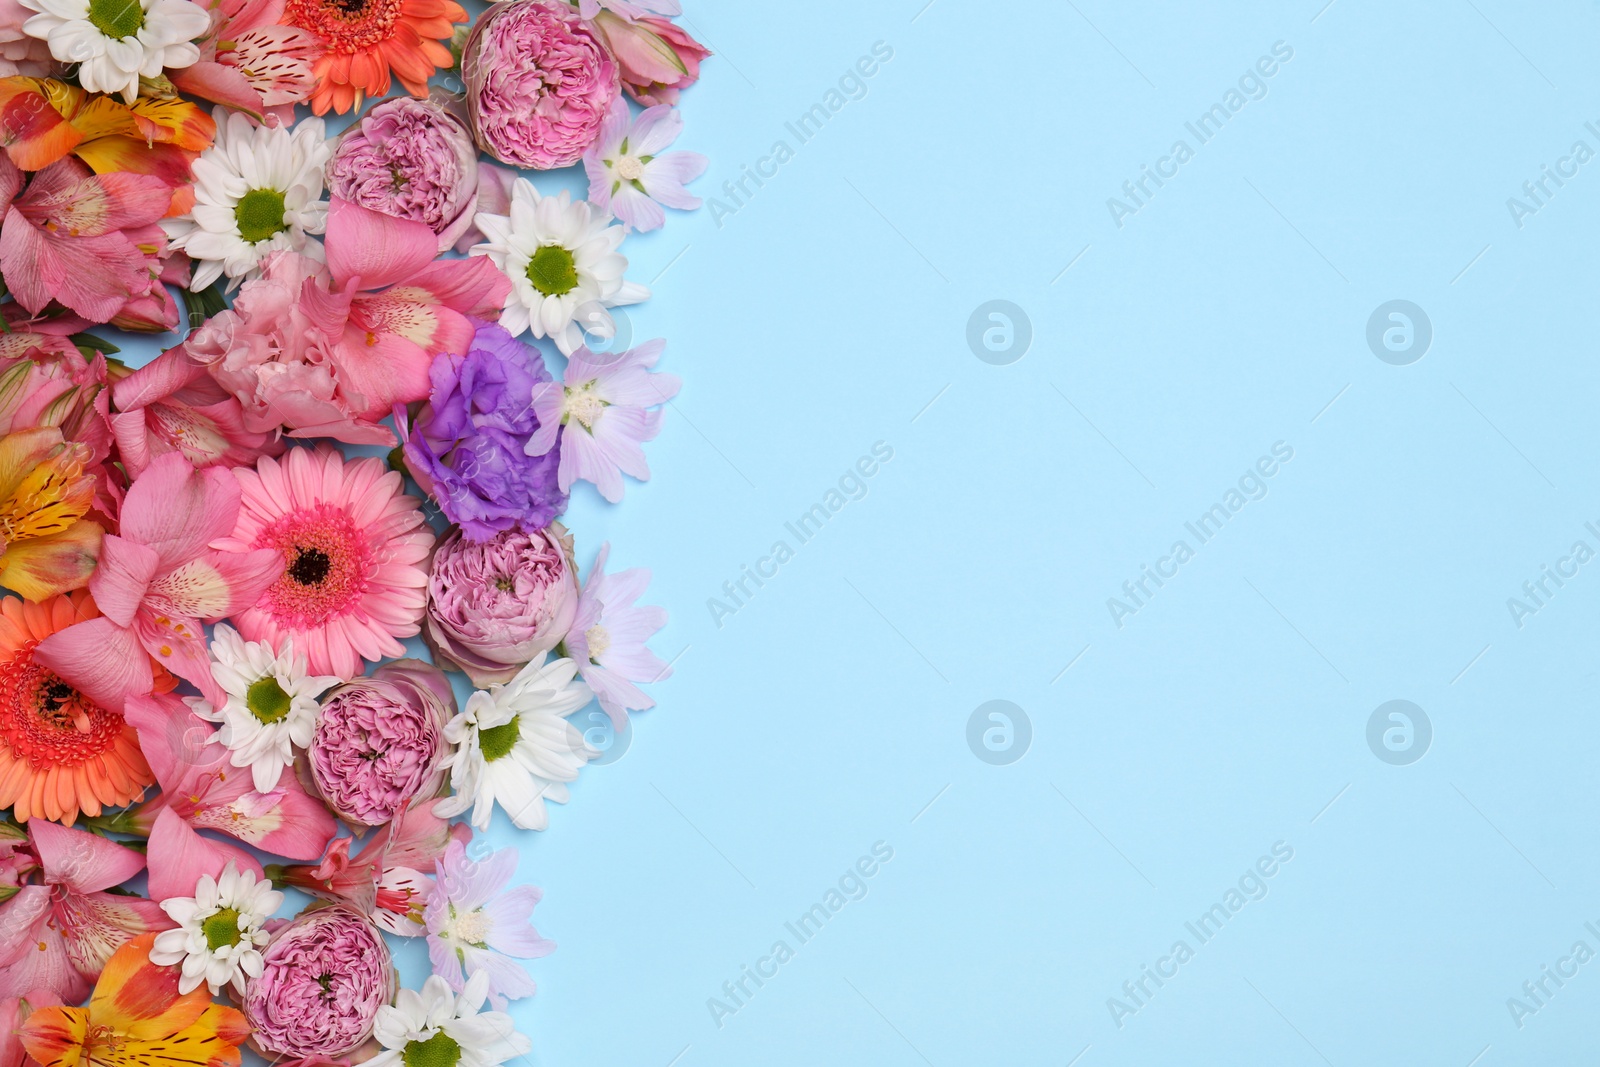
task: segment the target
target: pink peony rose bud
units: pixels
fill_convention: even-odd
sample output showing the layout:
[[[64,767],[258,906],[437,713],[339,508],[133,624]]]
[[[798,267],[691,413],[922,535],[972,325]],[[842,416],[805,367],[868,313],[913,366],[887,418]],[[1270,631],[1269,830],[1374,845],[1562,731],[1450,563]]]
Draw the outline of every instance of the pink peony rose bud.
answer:
[[[414,659],[400,659],[382,666],[372,674],[335,687],[322,698],[321,710],[308,752],[309,772],[318,791],[334,814],[356,829],[388,824],[411,799],[433,799],[445,779],[442,763],[449,750],[442,727],[458,712],[449,681],[438,668]]]
[[[698,80],[700,62],[712,53],[681,28],[666,19],[651,17],[631,19],[609,10],[601,10],[592,23],[615,55],[621,69],[622,87],[631,98],[643,105],[676,104],[681,89],[691,86]]]
[[[348,1055],[369,1039],[378,1010],[390,1002],[396,991],[396,976],[386,942],[379,929],[353,908],[337,904],[314,907],[278,928],[263,951],[263,972],[248,981],[241,1007],[253,1030],[252,1044],[270,1061],[317,1057],[328,1061]]]
[[[514,529],[497,534],[485,543],[471,543],[454,530],[439,544],[432,559],[425,637],[439,665],[465,672],[478,688],[510,681],[523,665],[551,650],[564,639],[575,618],[578,594],[571,536],[560,523],[551,523],[546,529],[530,532]]]
[[[452,245],[471,223],[477,199],[478,161],[471,134],[463,122],[435,100],[400,97],[386,99],[369,110],[341,136],[327,169],[330,195],[391,216],[422,222],[440,236],[440,251]]]
[[[544,170],[572,166],[597,138],[607,113],[620,90],[618,64],[596,33],[570,6],[550,0],[506,0],[494,4],[478,19],[464,45],[461,62],[469,117],[478,146],[501,162],[520,167]]]

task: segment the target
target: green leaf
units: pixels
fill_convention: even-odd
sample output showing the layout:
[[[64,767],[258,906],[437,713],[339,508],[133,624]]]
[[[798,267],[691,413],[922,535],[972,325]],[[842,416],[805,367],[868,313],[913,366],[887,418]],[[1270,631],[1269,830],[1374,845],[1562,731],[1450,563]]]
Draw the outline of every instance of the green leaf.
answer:
[[[208,319],[226,308],[226,302],[222,294],[220,280],[198,293],[183,291],[183,298],[187,312],[188,322],[191,329],[199,328]]]
[[[87,358],[95,352],[110,354],[120,352],[120,347],[105,339],[90,333],[85,332],[71,335],[70,340]]]

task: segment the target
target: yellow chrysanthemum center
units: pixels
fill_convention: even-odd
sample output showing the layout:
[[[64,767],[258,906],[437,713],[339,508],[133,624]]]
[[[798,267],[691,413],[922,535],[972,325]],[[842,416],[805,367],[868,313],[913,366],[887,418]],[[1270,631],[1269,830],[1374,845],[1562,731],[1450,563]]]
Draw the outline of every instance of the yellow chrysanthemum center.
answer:
[[[292,701],[289,695],[274,676],[269,675],[252,683],[246,691],[246,704],[248,709],[257,720],[264,724],[270,724],[278,722],[285,718],[291,709]]]
[[[578,277],[572,252],[559,245],[545,245],[536,250],[527,265],[526,276],[531,284],[542,294],[548,296],[564,295],[578,286]]]
[[[241,238],[247,242],[253,243],[269,239],[286,229],[284,218],[286,203],[284,193],[271,189],[252,189],[239,199],[235,209],[236,222]]]
[[[206,940],[208,949],[214,952],[220,949],[238,944],[243,938],[238,924],[241,913],[232,908],[223,908],[202,921],[201,928]]]
[[[407,1043],[402,1050],[401,1056],[405,1067],[455,1067],[461,1057],[461,1048],[458,1042],[442,1031],[423,1041],[412,1041]]]

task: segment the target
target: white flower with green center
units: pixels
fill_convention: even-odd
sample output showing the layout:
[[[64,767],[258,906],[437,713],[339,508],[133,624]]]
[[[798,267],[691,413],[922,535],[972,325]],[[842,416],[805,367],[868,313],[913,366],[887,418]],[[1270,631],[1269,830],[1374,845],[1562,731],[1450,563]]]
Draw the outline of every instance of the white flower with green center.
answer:
[[[434,974],[426,979],[420,992],[401,988],[393,1005],[379,1008],[372,1034],[384,1050],[366,1061],[364,1067],[494,1067],[531,1051],[531,1040],[517,1032],[510,1016],[500,1011],[481,1011],[489,993],[489,972],[475,972],[460,995],[454,994],[444,979]]]
[[[628,259],[617,251],[626,230],[589,201],[573,201],[565,189],[557,196],[542,197],[529,180],[520,178],[512,185],[509,215],[478,213],[474,222],[487,240],[472,247],[471,255],[486,255],[513,284],[499,323],[515,336],[531,330],[533,337],[550,337],[568,357],[584,344],[584,333],[608,340],[615,335],[615,323],[607,308],[641,302],[651,295],[647,287],[625,280]]]
[[[161,907],[179,927],[158,933],[150,954],[151,961],[160,966],[181,965],[179,991],[186,994],[205,982],[213,996],[229,984],[242,997],[247,979],[261,975],[264,961],[260,950],[270,938],[263,925],[283,903],[284,895],[250,871],[239,872],[230,860],[219,879],[203,874],[191,898],[174,897],[161,902]]]
[[[291,640],[286,639],[281,654],[262,642],[247,642],[227,624],[215,626],[210,647],[213,677],[229,698],[220,710],[201,697],[186,698],[198,717],[222,724],[209,740],[230,750],[232,766],[250,768],[255,791],[265,793],[275,788],[285,768],[292,766],[296,749],[304,749],[311,741],[319,712],[318,696],[341,680],[337,677],[309,675],[306,656],[295,654]]]
[[[211,23],[207,10],[188,0],[19,0],[25,8],[37,12],[22,25],[25,34],[47,42],[52,56],[62,63],[75,66],[80,86],[89,91],[120,95],[131,105],[137,97],[140,77],[157,78],[166,70],[192,66],[201,56],[193,40],[206,33]]]
[[[577,676],[577,665],[567,658],[544,662],[543,657],[526,665],[511,682],[472,693],[463,710],[445,727],[445,737],[456,749],[447,762],[453,796],[437,803],[434,814],[447,819],[472,809],[471,824],[487,831],[496,802],[520,829],[544,830],[549,822],[545,799],[565,804],[570,795],[565,783],[575,780],[584,764],[600,754],[585,743],[581,733],[564,717],[590,703],[592,692]]]
[[[198,292],[225,275],[230,289],[259,274],[262,259],[280,249],[294,251],[322,260],[322,246],[308,236],[325,232],[327,205],[322,199],[325,167],[332,153],[320,118],[306,118],[290,128],[254,126],[241,114],[218,108],[216,142],[193,163],[196,203],[186,215],[162,221],[173,248],[186,252],[195,262],[190,288]]]

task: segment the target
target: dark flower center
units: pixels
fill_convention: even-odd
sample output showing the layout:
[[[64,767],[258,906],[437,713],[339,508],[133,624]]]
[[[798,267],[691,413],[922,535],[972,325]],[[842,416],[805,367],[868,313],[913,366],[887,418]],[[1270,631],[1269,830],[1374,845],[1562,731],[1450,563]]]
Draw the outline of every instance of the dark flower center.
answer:
[[[296,546],[297,557],[287,568],[288,576],[300,585],[318,585],[327,577],[331,563],[330,557],[320,549]]]

